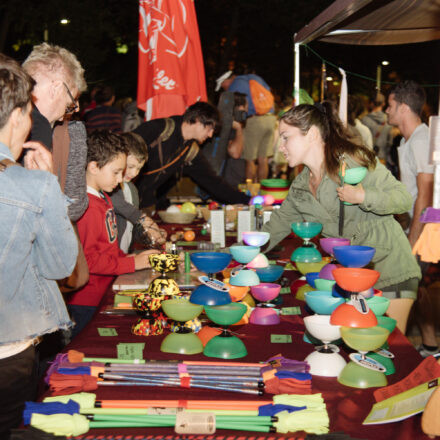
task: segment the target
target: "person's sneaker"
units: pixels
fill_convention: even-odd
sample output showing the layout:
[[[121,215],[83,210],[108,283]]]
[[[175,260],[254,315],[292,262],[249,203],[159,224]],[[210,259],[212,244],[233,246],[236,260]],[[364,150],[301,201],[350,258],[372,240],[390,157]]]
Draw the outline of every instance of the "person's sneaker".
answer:
[[[431,355],[438,355],[440,352],[438,347],[434,350],[430,350],[425,348],[423,344],[422,344],[417,347],[416,346],[417,351],[421,354],[421,356],[425,358]]]

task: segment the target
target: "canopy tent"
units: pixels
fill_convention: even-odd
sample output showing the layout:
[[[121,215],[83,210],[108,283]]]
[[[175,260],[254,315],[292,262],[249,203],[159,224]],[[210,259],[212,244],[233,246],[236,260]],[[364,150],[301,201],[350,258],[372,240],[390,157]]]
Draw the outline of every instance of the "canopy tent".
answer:
[[[331,5],[318,15],[298,32],[294,35],[295,57],[295,101],[298,102],[300,86],[299,81],[299,46],[315,40],[331,43],[362,45],[386,45],[416,43],[440,39],[440,0],[336,0]],[[437,222],[440,222],[440,162],[437,158],[440,147],[438,143],[440,136],[431,136],[431,147],[431,151],[435,164],[433,210],[438,216]],[[437,131],[440,123],[436,123]]]
[[[337,0],[294,35],[295,51],[295,100],[300,87],[299,82],[299,46],[314,40],[332,43],[363,45],[381,45],[404,44],[429,41],[440,39],[440,0]]]
[[[345,44],[368,45],[380,45],[403,44],[430,41],[440,39],[440,0],[337,0],[299,31],[295,36],[294,42],[299,44],[318,39],[325,42]]]

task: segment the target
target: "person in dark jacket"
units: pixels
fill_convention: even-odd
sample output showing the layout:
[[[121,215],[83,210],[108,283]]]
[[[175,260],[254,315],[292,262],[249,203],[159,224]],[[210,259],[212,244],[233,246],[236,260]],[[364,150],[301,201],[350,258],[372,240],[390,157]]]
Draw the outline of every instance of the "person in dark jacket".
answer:
[[[205,102],[197,102],[189,107],[183,116],[176,116],[144,122],[134,132],[142,136],[148,146],[148,155],[149,159],[142,171],[137,183],[140,196],[140,207],[146,207],[156,204],[160,198],[165,196],[170,187],[169,183],[179,174],[190,177],[195,183],[209,194],[212,198],[221,203],[236,204],[247,204],[250,198],[232,187],[223,179],[216,174],[208,160],[203,155],[199,148],[207,139],[211,138],[219,121],[218,109]]]
[[[102,86],[97,92],[95,96],[96,104],[95,108],[87,112],[84,116],[87,132],[89,134],[98,129],[107,130],[117,133],[121,133],[121,114],[119,110],[113,106],[115,99],[115,93],[113,88],[109,86]]]

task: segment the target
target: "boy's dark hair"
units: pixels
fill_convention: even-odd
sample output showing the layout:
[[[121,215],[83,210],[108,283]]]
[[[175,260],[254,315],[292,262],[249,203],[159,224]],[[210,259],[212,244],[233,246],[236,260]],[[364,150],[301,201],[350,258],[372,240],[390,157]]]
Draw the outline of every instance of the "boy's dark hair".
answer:
[[[107,130],[96,130],[89,135],[87,141],[87,164],[93,161],[97,163],[98,167],[101,168],[114,159],[120,154],[127,154],[127,150],[126,143],[120,135],[111,132]]]
[[[183,116],[183,121],[190,124],[194,124],[198,122],[202,123],[205,126],[210,126],[215,129],[219,123],[220,118],[219,113],[217,108],[206,102],[198,102],[188,107]]]
[[[114,89],[110,86],[103,86],[98,89],[98,90],[95,95],[95,100],[98,105],[100,105],[110,101],[115,94]]]
[[[426,95],[424,89],[420,85],[413,81],[405,81],[398,84],[389,92],[394,95],[394,100],[399,103],[403,103],[408,105],[412,112],[419,116],[421,115],[423,107],[425,103],[426,99]]]
[[[141,136],[136,133],[131,132],[121,133],[121,136],[125,142],[127,151],[127,154],[134,156],[137,160],[141,162],[143,161],[147,161],[148,157],[148,151],[147,144]]]
[[[4,127],[8,121],[12,112],[16,108],[20,108],[24,110],[31,99],[31,93],[34,86],[35,82],[20,66],[16,61],[0,53],[0,129]]]

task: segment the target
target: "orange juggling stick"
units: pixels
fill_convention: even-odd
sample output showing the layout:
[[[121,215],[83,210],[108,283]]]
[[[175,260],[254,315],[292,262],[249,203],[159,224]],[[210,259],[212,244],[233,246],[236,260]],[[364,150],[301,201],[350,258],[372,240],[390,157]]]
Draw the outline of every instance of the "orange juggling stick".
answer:
[[[151,407],[174,408],[199,409],[247,410],[257,410],[260,406],[273,403],[272,400],[243,401],[231,400],[226,401],[210,400],[103,400],[101,401],[96,401],[95,406],[105,408],[146,408]]]

